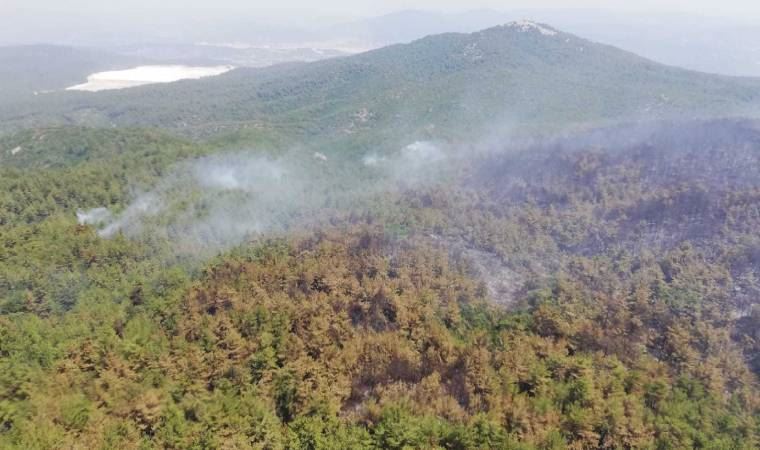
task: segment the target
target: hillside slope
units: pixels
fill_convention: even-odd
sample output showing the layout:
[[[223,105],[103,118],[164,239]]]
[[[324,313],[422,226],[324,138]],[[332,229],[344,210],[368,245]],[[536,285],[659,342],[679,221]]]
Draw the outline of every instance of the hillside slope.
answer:
[[[503,150],[471,162],[463,180],[442,180],[404,192],[379,192],[372,207],[340,212],[321,209],[331,225],[253,239],[225,252],[195,268],[171,262],[165,252],[174,241],[154,232],[146,242],[119,235],[105,240],[74,215],[80,207],[126,202],[125,178],[141,171],[147,182],[167,173],[161,136],[97,132],[91,141],[129,139],[145,146],[138,152],[122,152],[120,147],[90,153],[75,164],[0,169],[0,449],[75,448],[407,449],[718,448],[750,450],[760,441],[759,351],[760,209],[760,127],[757,122],[725,120],[602,129],[509,151],[512,142],[502,142]],[[67,143],[89,130],[46,132]],[[178,147],[174,159],[203,150]]]
[[[379,142],[397,136],[428,134],[443,136],[470,134],[506,125],[517,125],[529,128],[556,128],[568,125],[681,116],[690,117],[753,115],[760,103],[760,80],[713,76],[660,65],[621,50],[587,41],[540,24],[525,22],[506,25],[471,34],[443,34],[350,57],[305,64],[282,65],[264,69],[241,69],[216,78],[98,94],[56,93],[22,104],[0,106],[0,118],[7,129],[41,124],[81,124],[107,126],[161,126],[195,136],[216,135],[251,127],[276,130],[281,128],[313,138],[364,140]]]
[[[31,96],[49,91],[62,89],[85,81],[88,75],[102,70],[124,68],[146,59],[119,55],[99,50],[50,45],[0,46],[0,101],[6,102],[14,100],[26,99]]]

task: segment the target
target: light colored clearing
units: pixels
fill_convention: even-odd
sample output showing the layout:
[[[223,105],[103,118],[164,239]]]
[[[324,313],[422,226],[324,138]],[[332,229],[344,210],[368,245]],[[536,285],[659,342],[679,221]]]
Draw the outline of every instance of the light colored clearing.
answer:
[[[19,153],[22,149],[21,146],[18,146],[11,150],[11,155],[15,155]]]
[[[543,35],[548,36],[554,36],[558,34],[557,31],[549,27],[530,21],[525,20],[513,22],[507,25],[508,27],[515,28],[522,32],[537,31]]]
[[[221,66],[199,67],[176,65],[157,65],[155,66],[141,66],[125,70],[100,72],[90,75],[87,82],[67,88],[67,90],[73,90],[94,92],[112,89],[120,89],[156,83],[167,83],[187,79],[197,79],[210,76],[217,76],[232,70],[234,66]]]

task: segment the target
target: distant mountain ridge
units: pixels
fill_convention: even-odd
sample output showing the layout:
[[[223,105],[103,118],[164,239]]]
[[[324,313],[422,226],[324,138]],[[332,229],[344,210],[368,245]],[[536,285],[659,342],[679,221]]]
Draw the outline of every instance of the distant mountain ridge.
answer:
[[[16,99],[49,91],[62,89],[85,80],[88,75],[98,71],[125,68],[145,61],[146,59],[112,53],[97,49],[81,48],[53,45],[0,46],[0,100]]]
[[[665,64],[711,73],[745,76],[760,76],[760,48],[753,44],[760,38],[760,27],[751,22],[683,14],[624,14],[598,8],[590,9],[520,9],[503,11],[491,10],[475,10],[449,14],[431,11],[407,10],[333,26],[322,31],[324,40],[355,40],[354,45],[379,46],[409,42],[427,35],[454,32],[468,33],[516,20],[526,19],[553,24],[558,28],[585,38],[615,46]]]
[[[378,47],[401,43],[408,43],[426,36],[450,32],[469,33],[489,28],[515,20],[515,15],[491,10],[475,10],[454,14],[450,14],[421,10],[405,10],[374,17],[335,25],[320,31],[322,39],[339,40],[355,40],[365,45]]]
[[[92,95],[74,94],[53,94],[11,107],[0,107],[0,118],[7,127],[47,124],[72,124],[103,126],[147,126],[169,128],[192,136],[211,136],[248,128],[281,130],[330,141],[347,138],[367,144],[410,136],[448,136],[480,132],[495,127],[561,128],[565,126],[675,117],[714,117],[755,114],[760,103],[760,80],[708,75],[658,64],[624,51],[577,37],[539,23],[525,21],[512,23],[469,34],[450,33],[426,37],[408,44],[395,45],[353,56],[305,64],[287,64],[261,69],[239,69],[220,77]]]

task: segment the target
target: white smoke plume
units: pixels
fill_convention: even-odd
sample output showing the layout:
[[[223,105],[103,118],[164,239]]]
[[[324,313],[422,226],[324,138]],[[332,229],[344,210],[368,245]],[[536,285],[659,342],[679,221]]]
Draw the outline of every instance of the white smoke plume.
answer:
[[[104,237],[110,237],[119,231],[128,227],[132,227],[137,226],[143,217],[156,214],[162,210],[160,201],[156,195],[152,193],[148,193],[139,197],[124,211],[113,221],[110,221],[104,228],[100,230],[99,234]]]
[[[81,214],[80,222],[99,226],[100,236],[111,237],[120,233],[132,237],[143,235],[157,236],[173,243],[180,253],[187,254],[224,249],[242,242],[254,234],[285,230],[294,223],[305,224],[325,210],[349,207],[357,201],[379,193],[426,183],[435,178],[448,158],[441,146],[431,142],[421,141],[412,143],[387,156],[366,155],[359,166],[336,158],[329,158],[321,153],[317,156],[295,151],[275,159],[246,152],[213,155],[178,164],[150,191],[137,194],[135,200],[118,214],[112,214],[103,207]]]
[[[100,207],[85,211],[80,210],[76,212],[77,220],[80,225],[97,225],[102,224],[109,221],[112,216],[109,210],[103,207]]]

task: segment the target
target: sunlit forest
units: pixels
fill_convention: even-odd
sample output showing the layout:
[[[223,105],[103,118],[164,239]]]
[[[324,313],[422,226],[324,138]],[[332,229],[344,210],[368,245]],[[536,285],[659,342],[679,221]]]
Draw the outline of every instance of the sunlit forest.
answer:
[[[447,33],[351,54],[347,49],[176,43],[123,45],[121,50],[38,45],[0,48],[0,450],[282,449],[752,450],[760,443],[760,79],[696,72],[660,63],[535,22],[519,21],[472,33]],[[214,64],[219,74],[87,92],[70,88],[112,69],[141,73],[137,64],[168,64],[174,73],[194,68],[177,64]],[[247,66],[226,65],[246,56]]]
[[[246,242],[205,261],[178,255],[170,242],[161,242],[150,228],[138,236],[99,237],[96,226],[77,224],[76,209],[84,205],[125,205],[130,181],[149,184],[167,170],[168,160],[206,153],[202,146],[148,131],[45,130],[13,139],[38,139],[42,132],[62,148],[55,155],[2,169],[0,249],[0,415],[2,448],[485,448],[673,448],[750,449],[758,446],[757,326],[760,196],[758,181],[760,127],[746,120],[657,125],[646,131],[621,127],[501,149],[467,160],[417,188],[374,194],[307,222],[294,221],[286,232],[252,233]]]

